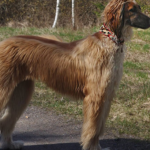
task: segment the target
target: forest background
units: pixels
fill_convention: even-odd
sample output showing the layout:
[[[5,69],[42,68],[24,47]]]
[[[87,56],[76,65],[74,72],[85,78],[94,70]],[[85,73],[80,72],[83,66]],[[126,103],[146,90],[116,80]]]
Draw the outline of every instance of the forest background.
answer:
[[[56,9],[56,0],[1,0],[0,3],[0,25],[3,26],[21,26],[50,27],[52,26],[54,21]],[[79,28],[96,26],[100,24],[101,22],[101,13],[105,7],[108,1],[106,0],[75,0],[75,25],[77,29]],[[71,18],[71,4],[72,0],[60,0],[60,9],[59,16],[57,24],[57,27],[70,27],[72,23]],[[141,7],[143,12],[147,14],[150,14],[150,1],[148,0],[136,0]]]

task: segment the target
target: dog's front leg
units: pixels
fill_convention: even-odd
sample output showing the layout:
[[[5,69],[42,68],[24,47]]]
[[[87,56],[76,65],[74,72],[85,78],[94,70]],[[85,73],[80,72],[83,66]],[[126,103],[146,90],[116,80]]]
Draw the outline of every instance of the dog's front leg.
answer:
[[[106,97],[106,90],[105,90],[100,94],[95,92],[97,91],[93,90],[92,90],[93,92],[85,97],[84,102],[83,110],[84,116],[84,120],[82,132],[81,143],[82,141],[83,150],[102,150],[99,144],[99,136],[102,135],[106,119],[108,115],[110,108],[111,101]],[[109,148],[104,149],[107,150],[109,150]]]

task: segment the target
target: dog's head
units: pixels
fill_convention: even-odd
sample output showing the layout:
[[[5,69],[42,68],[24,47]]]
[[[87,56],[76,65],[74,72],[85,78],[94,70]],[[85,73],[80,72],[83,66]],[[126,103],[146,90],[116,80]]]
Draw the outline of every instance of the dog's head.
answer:
[[[150,27],[150,18],[141,12],[141,9],[139,5],[134,2],[127,2],[123,4],[122,8],[123,12],[122,11],[123,15],[124,23],[133,27],[139,28],[146,29]]]
[[[139,28],[146,29],[150,27],[150,18],[142,13],[140,7],[136,2],[135,0],[111,0],[106,7],[103,13],[103,20],[105,24],[109,26],[112,31],[120,38],[122,33],[121,33],[123,28],[126,26],[136,27]]]

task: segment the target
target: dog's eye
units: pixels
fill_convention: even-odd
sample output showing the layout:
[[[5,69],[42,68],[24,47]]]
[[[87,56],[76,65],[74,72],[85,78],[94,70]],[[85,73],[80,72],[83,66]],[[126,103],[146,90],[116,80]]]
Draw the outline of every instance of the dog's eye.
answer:
[[[132,12],[135,12],[135,9],[133,8],[128,11]]]
[[[128,10],[131,12],[136,12],[137,10],[137,8],[135,6],[130,9]]]

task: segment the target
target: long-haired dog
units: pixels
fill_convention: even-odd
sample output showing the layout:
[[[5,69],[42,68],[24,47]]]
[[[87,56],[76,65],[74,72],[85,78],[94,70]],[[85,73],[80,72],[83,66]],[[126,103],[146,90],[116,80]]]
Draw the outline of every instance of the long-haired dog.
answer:
[[[140,6],[133,0],[111,0],[106,7],[103,13],[103,20],[104,24],[98,32],[81,40],[69,43],[65,43],[34,36],[20,36],[12,37],[1,42],[0,45],[0,110],[5,109],[5,113],[0,120],[0,127],[3,147],[13,149],[21,148],[22,142],[13,142],[11,135],[17,121],[30,101],[34,87],[34,80],[38,79],[45,83],[48,86],[58,92],[72,96],[78,99],[83,99],[83,110],[84,120],[82,132],[81,143],[84,150],[101,150],[99,143],[99,137],[102,135],[106,119],[109,113],[110,107],[115,91],[119,84],[122,74],[125,49],[125,42],[131,38],[132,32],[132,27],[135,27],[145,29],[150,27],[150,18],[143,14],[141,12]]]

